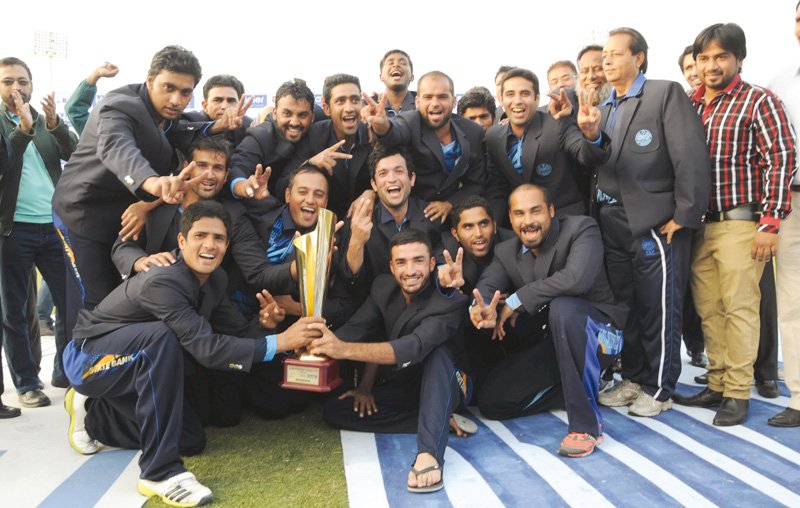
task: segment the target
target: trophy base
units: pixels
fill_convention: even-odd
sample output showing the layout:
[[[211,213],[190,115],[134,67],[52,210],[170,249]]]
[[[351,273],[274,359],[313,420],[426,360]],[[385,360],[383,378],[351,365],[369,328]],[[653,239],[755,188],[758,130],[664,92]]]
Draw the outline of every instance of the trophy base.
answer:
[[[283,381],[280,386],[283,388],[289,389],[323,393],[329,392],[336,388],[343,383],[339,375],[339,365],[337,361],[331,359],[327,359],[323,361],[314,361],[304,360],[294,357],[289,357],[284,360],[284,374]]]

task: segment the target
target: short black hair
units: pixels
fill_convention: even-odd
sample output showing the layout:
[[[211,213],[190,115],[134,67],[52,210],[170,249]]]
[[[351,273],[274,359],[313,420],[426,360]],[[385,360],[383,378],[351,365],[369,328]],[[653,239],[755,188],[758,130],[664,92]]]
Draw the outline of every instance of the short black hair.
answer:
[[[288,183],[286,188],[289,189],[293,186],[296,176],[307,173],[318,174],[323,176],[326,182],[327,192],[329,192],[330,187],[329,176],[327,172],[321,169],[316,167],[309,164],[304,164],[299,167],[291,171],[288,176]]]
[[[678,58],[678,62],[681,72],[683,72],[684,68],[684,61],[686,56],[689,55],[693,55],[693,45],[689,45],[685,47],[685,48]]]
[[[602,52],[604,48],[600,45],[596,44],[592,44],[586,46],[580,50],[577,56],[576,61],[577,62],[579,62],[583,55],[591,51],[597,51]]]
[[[315,104],[315,98],[313,93],[306,83],[306,81],[295,77],[294,79],[287,81],[280,85],[275,95],[275,101],[276,107],[279,100],[288,95],[297,101],[307,101],[313,113]]]
[[[385,61],[390,55],[395,54],[402,54],[408,61],[411,72],[413,75],[413,63],[408,53],[400,49],[394,49],[387,51],[381,59],[379,68],[381,72],[382,72]]]
[[[152,58],[148,76],[156,77],[163,70],[177,73],[193,75],[195,87],[200,82],[202,75],[202,69],[196,56],[190,51],[178,45],[169,45],[157,52]]]
[[[191,162],[194,156],[194,152],[199,150],[204,151],[209,151],[219,153],[223,153],[225,156],[225,165],[228,169],[232,152],[231,143],[222,137],[214,136],[210,136],[206,137],[200,137],[193,141],[187,151],[187,161]]]
[[[504,74],[510,70],[514,68],[514,66],[505,65],[501,65],[498,69],[495,74],[495,81],[500,74]]]
[[[399,153],[404,158],[408,171],[409,176],[415,172],[413,161],[409,151],[403,145],[387,146],[378,142],[374,147],[368,159],[368,165],[370,177],[373,180],[375,176],[375,169],[378,163],[385,158],[390,157]]]
[[[32,75],[30,69],[26,63],[22,60],[18,58],[14,57],[5,57],[0,60],[0,67],[4,67],[18,65],[23,67],[26,71],[28,75],[28,79],[33,82]]]
[[[494,216],[492,208],[487,199],[479,195],[470,195],[456,202],[449,215],[452,227],[457,228],[461,220],[461,214],[465,211],[474,208],[483,208],[494,223]]]
[[[426,73],[417,80],[417,85],[418,93],[422,86],[423,81],[429,78],[443,78],[448,81],[451,94],[454,94],[454,83],[452,79],[445,73],[441,71],[435,70]]]
[[[427,248],[429,256],[433,255],[432,245],[429,237],[425,232],[411,228],[406,229],[406,230],[399,232],[393,236],[390,242],[390,254],[394,247],[414,243],[423,243]]]
[[[744,60],[747,54],[745,33],[741,27],[734,23],[717,23],[702,30],[695,39],[692,49],[693,58],[697,59],[697,55],[703,51],[710,43],[715,42],[722,48],[733,53],[738,60]]]
[[[457,114],[463,116],[466,109],[473,108],[484,108],[491,114],[493,122],[494,121],[496,109],[495,99],[491,92],[486,88],[481,86],[477,86],[466,91],[457,104]]]
[[[528,183],[520,185],[510,192],[508,200],[509,208],[510,210],[510,202],[511,198],[515,193],[527,190],[537,190],[542,193],[545,204],[548,208],[553,204],[550,198],[548,190],[544,187],[535,184]]]
[[[633,28],[627,27],[619,27],[609,32],[609,36],[612,36],[620,34],[625,34],[631,36],[631,42],[629,48],[634,56],[639,53],[643,53],[643,61],[639,70],[642,74],[646,73],[648,65],[648,46],[646,41],[642,34]]]
[[[243,83],[233,75],[222,74],[213,76],[207,80],[203,87],[203,97],[207,101],[210,90],[217,87],[231,87],[235,89],[239,98],[243,96],[245,91]]]
[[[539,88],[539,82],[538,78],[532,71],[523,68],[515,67],[506,72],[501,82],[501,93],[504,89],[504,85],[506,81],[512,78],[520,77],[533,83],[533,87],[534,92],[537,96],[540,93]]]
[[[361,89],[360,81],[358,77],[351,75],[342,73],[338,73],[325,78],[323,88],[323,97],[326,103],[330,106],[330,102],[332,90],[335,87],[342,84],[355,84],[358,88],[360,93]]]
[[[180,224],[180,233],[186,239],[190,230],[195,222],[203,218],[216,218],[221,220],[225,226],[228,240],[230,240],[230,233],[232,230],[232,220],[229,213],[222,204],[215,200],[201,200],[189,206],[183,211]]]
[[[552,70],[559,67],[567,67],[577,76],[578,72],[575,64],[568,60],[561,60],[553,63],[547,70],[548,82],[549,80],[549,75]]]

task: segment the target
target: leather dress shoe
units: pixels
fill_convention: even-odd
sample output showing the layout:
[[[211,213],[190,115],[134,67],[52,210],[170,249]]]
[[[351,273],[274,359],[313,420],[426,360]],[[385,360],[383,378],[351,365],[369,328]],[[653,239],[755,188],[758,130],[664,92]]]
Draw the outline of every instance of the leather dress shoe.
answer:
[[[749,400],[743,399],[737,399],[729,397],[725,397],[713,420],[713,425],[718,426],[732,426],[742,424],[748,414],[749,406]]]
[[[21,409],[4,405],[0,399],[0,419],[7,419],[17,417],[21,415]]]
[[[756,384],[757,391],[760,396],[767,398],[775,398],[779,397],[780,393],[777,382],[776,380],[766,380],[764,381],[757,381]]]
[[[706,373],[694,377],[694,381],[699,384],[702,384],[707,385],[708,383],[708,374],[706,371]]]
[[[675,403],[686,406],[701,407],[708,407],[720,404],[723,400],[722,392],[716,392],[707,387],[698,393],[690,396],[684,396],[676,393],[672,395],[672,399]]]
[[[768,424],[772,426],[781,427],[800,427],[800,410],[796,410],[791,408],[786,408],[785,410],[768,419]]]

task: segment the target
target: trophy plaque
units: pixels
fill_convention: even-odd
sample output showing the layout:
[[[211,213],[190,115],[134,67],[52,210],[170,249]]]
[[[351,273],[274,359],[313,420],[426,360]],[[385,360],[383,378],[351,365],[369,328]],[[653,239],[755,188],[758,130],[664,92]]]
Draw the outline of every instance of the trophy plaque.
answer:
[[[297,270],[300,300],[303,317],[312,316],[321,316],[328,285],[329,274],[332,256],[336,219],[336,214],[326,209],[319,209],[316,229],[295,239],[293,243]],[[284,376],[281,384],[283,388],[317,392],[329,392],[341,384],[338,362],[325,356],[314,355],[304,349],[296,352],[295,356],[285,358],[284,363]]]

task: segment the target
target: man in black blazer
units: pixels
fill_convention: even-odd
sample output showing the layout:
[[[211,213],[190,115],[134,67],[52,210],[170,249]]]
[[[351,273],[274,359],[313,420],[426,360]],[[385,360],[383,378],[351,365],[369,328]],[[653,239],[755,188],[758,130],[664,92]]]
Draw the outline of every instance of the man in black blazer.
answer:
[[[414,195],[429,202],[424,212],[429,219],[444,222],[456,201],[472,194],[482,194],[486,179],[484,148],[484,130],[473,122],[452,113],[455,103],[453,82],[445,73],[434,71],[423,75],[418,82],[417,111],[402,113],[390,120],[384,111],[385,95],[378,105],[368,97],[367,120],[378,137],[379,143],[388,146],[406,146],[412,155],[417,174]]]
[[[385,92],[387,98],[385,109],[388,116],[393,117],[402,112],[416,110],[415,98],[417,93],[409,90],[410,83],[414,80],[413,69],[413,63],[408,53],[399,49],[393,49],[386,52],[380,62],[380,79],[386,87]]]
[[[203,93],[202,110],[186,112],[183,117],[194,122],[206,122],[218,120],[227,115],[236,115],[241,108],[248,109],[254,99],[252,98],[245,102],[244,97],[245,93],[243,84],[235,76],[223,74],[213,76],[207,80],[203,87]],[[249,117],[244,116],[240,126],[233,130],[221,133],[217,136],[223,137],[235,147],[244,139],[246,132],[253,120]]]
[[[434,257],[441,261],[441,223],[429,220],[425,215],[426,203],[411,196],[416,177],[413,161],[407,151],[400,147],[389,148],[379,144],[370,156],[368,163],[375,197],[361,197],[354,205],[353,215],[345,223],[342,233],[344,244],[342,250],[345,254],[342,258],[339,267],[342,277],[349,283],[356,298],[361,301],[360,295],[369,289],[367,282],[384,273],[388,273],[390,262],[389,246],[393,237],[401,231],[412,229],[421,231],[427,235],[432,246]]]
[[[358,77],[346,74],[336,74],[326,77],[323,88],[323,101],[322,106],[329,119],[317,122],[312,125],[307,136],[296,145],[295,156],[288,166],[291,170],[307,163],[326,171],[329,176],[328,208],[342,218],[346,216],[352,202],[367,190],[371,196],[370,179],[367,161],[371,150],[368,127],[360,121],[360,112],[362,105],[360,81]],[[288,182],[288,173],[277,182],[276,190],[278,195],[282,195]]]
[[[512,190],[523,183],[531,183],[544,187],[553,198],[558,214],[586,214],[583,180],[588,178],[582,167],[591,166],[605,162],[609,155],[610,140],[577,123],[572,106],[565,91],[557,91],[549,106],[550,113],[539,108],[539,82],[535,74],[527,69],[515,68],[506,73],[501,83],[503,106],[508,113],[508,124],[494,126],[486,132],[488,186],[487,195],[501,224],[505,223],[507,215],[507,197]],[[591,107],[580,101],[580,105],[585,109]]]
[[[219,266],[227,248],[230,218],[218,202],[202,201],[183,212],[179,242],[181,257],[174,265],[157,267],[129,279],[116,289],[92,311],[81,310],[74,337],[64,352],[65,369],[74,387],[67,395],[66,406],[70,416],[69,442],[80,454],[96,453],[97,441],[141,449],[139,492],[147,496],[159,496],[167,503],[193,506],[209,502],[213,496],[183,465],[179,455],[183,417],[183,351],[207,367],[235,371],[249,371],[253,365],[271,360],[277,352],[291,350],[308,344],[319,332],[307,328],[312,323],[322,323],[321,318],[305,318],[285,333],[265,336],[248,332],[249,324],[230,304],[226,291],[227,279]],[[132,434],[116,442],[122,427]],[[87,408],[87,397],[95,398]]]
[[[623,382],[600,396],[600,403],[609,406],[631,405],[628,413],[638,416],[654,416],[671,407],[670,399],[681,370],[680,351],[683,300],[689,272],[692,231],[699,228],[701,217],[707,208],[710,190],[710,166],[703,127],[681,86],[676,82],[647,80],[644,73],[647,68],[647,43],[639,32],[629,27],[612,30],[603,52],[605,73],[614,90],[608,100],[601,106],[603,135],[611,136],[611,155],[607,162],[597,167],[597,195],[599,224],[603,235],[606,269],[617,301],[627,304],[631,310],[625,329],[625,347],[622,354]]]
[[[449,430],[450,415],[467,395],[460,341],[467,298],[453,289],[446,297],[437,287],[432,275],[436,265],[426,233],[410,229],[397,234],[391,241],[391,274],[379,275],[373,282],[369,297],[344,326],[337,329],[335,334],[323,325],[309,325],[323,332],[323,337],[311,343],[310,351],[332,357],[382,365],[377,374],[377,386],[373,386],[374,379],[363,379],[358,389],[374,398],[373,404],[378,410],[364,417],[353,411],[353,402],[347,398],[329,399],[325,406],[324,417],[329,424],[337,428],[373,432],[417,432],[418,453],[408,478],[408,490],[416,492],[428,492],[442,488],[442,469]]]
[[[569,431],[558,449],[559,454],[571,457],[590,455],[603,436],[602,418],[597,403],[601,370],[609,366],[622,347],[622,328],[628,310],[615,302],[602,265],[598,262],[603,251],[599,228],[593,219],[583,216],[556,215],[545,189],[524,183],[509,196],[510,219],[516,238],[503,242],[496,247],[493,261],[483,273],[474,292],[475,302],[470,309],[470,319],[476,328],[494,328],[492,339],[513,340],[528,339],[526,344],[497,364],[482,386],[478,403],[483,414],[491,418],[510,418],[550,409],[565,403],[569,421]],[[510,292],[501,311],[496,309],[500,294]],[[540,332],[542,325],[549,326],[549,334]]]
[[[86,308],[94,308],[120,281],[109,254],[120,229],[120,218],[126,208],[138,199],[153,200],[160,197],[170,204],[180,203],[186,184],[173,175],[179,167],[179,150],[184,152],[194,138],[202,133],[211,134],[228,130],[227,120],[198,124],[179,121],[181,115],[201,77],[201,69],[197,58],[189,51],[178,46],[167,46],[154,55],[145,83],[125,86],[109,93],[91,113],[76,149],[66,166],[56,186],[53,201],[56,223],[74,256],[75,267],[83,287],[83,303]]]

